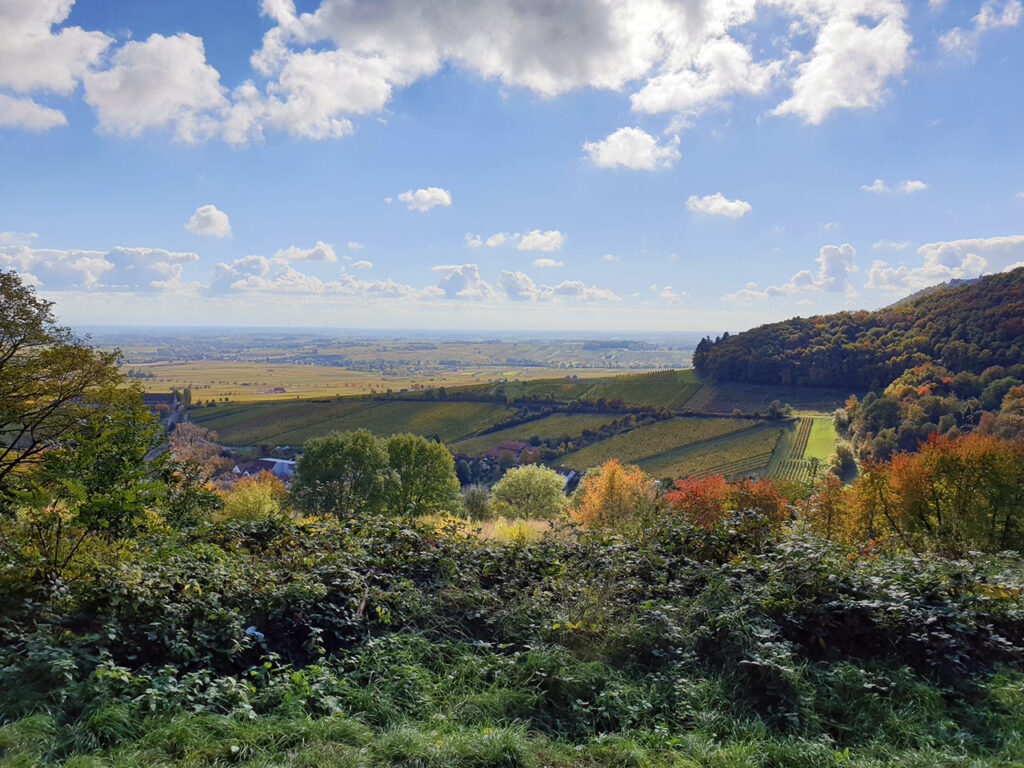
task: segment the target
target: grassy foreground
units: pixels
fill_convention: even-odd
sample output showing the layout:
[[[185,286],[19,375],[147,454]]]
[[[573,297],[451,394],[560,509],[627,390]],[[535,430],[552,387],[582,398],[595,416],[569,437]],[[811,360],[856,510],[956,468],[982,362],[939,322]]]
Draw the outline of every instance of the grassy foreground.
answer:
[[[187,532],[155,532],[116,553],[98,548],[57,583],[39,583],[9,561],[0,572],[0,766],[508,766],[1014,766],[1024,760],[1024,676],[1019,667],[1024,636],[1019,561],[994,558],[970,563],[857,553],[798,532],[774,530],[749,513],[707,530],[670,516],[638,521],[614,534],[565,529],[534,543],[509,544],[390,518],[296,523],[284,520],[206,524]]]

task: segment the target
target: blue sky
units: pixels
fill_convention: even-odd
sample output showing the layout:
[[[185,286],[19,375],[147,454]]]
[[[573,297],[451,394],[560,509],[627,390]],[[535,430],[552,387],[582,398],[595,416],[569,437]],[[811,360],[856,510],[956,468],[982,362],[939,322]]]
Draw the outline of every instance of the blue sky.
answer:
[[[554,4],[540,0],[217,0],[0,0],[0,268],[17,269],[72,323],[600,330],[733,330],[794,315],[883,305],[927,284],[1001,270],[1024,261],[1024,11],[1019,0],[569,0]]]

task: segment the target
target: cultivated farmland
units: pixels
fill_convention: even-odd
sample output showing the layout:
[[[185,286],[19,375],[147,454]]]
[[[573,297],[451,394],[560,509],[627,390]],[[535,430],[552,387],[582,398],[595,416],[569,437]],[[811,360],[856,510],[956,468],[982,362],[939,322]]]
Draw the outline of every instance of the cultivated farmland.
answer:
[[[478,436],[459,441],[451,445],[452,450],[473,456],[478,455],[501,442],[508,440],[527,441],[534,436],[544,439],[551,439],[566,436],[573,438],[580,436],[584,431],[597,429],[612,421],[616,417],[605,414],[553,414],[548,416]]]
[[[690,476],[703,476],[720,474],[728,477],[766,474],[771,456],[782,430],[778,425],[736,420],[749,426],[715,438],[682,446],[639,462],[640,467],[654,476],[676,478]]]
[[[618,459],[624,463],[641,463],[680,449],[684,447],[754,426],[757,422],[741,419],[724,419],[679,417],[635,429],[615,436],[564,455],[559,461],[566,466],[582,469],[596,466],[610,459]]]
[[[204,427],[217,431],[221,440],[228,445],[276,444],[300,445],[308,439],[334,431],[344,431],[365,428],[382,435],[410,432],[451,442],[506,421],[514,412],[504,406],[488,403],[373,401],[362,399],[343,399],[323,402],[303,401],[284,403],[258,403],[242,405],[226,405],[192,410],[192,419]]]

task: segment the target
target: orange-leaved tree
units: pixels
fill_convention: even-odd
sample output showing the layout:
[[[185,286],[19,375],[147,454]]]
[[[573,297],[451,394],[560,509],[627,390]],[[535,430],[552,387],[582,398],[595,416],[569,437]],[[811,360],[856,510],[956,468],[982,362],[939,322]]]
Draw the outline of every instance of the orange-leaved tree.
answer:
[[[711,527],[718,523],[730,512],[756,512],[773,523],[781,523],[789,517],[789,501],[768,478],[754,480],[746,479],[730,482],[719,475],[700,478],[689,478],[678,482],[673,490],[666,494],[665,499],[668,508],[691,519],[696,523],[705,527]]]
[[[973,550],[994,551],[1024,548],[1024,443],[975,432],[960,436],[932,434],[916,453],[899,453],[888,462],[870,463],[854,486],[857,503],[872,528],[896,537],[911,550],[934,549],[957,557]]]
[[[636,466],[623,465],[615,458],[586,473],[572,497],[570,512],[573,519],[580,523],[596,525],[614,525],[626,522],[643,512],[649,511],[653,506],[656,494],[653,480]]]

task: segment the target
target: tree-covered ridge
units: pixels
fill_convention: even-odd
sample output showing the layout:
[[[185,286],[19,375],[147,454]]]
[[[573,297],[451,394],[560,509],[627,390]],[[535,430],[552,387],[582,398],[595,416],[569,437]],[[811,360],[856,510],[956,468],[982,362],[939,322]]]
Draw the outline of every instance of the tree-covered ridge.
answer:
[[[951,370],[979,373],[992,366],[1011,366],[1022,363],[1022,337],[1024,333],[1024,267],[1009,272],[985,277],[972,284],[946,287],[907,302],[874,311],[842,312],[830,315],[790,319],[700,343],[694,355],[694,366],[700,374],[719,381],[880,389],[909,369],[933,361]]]

